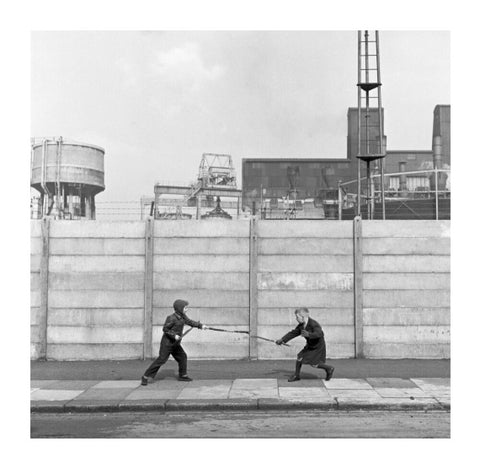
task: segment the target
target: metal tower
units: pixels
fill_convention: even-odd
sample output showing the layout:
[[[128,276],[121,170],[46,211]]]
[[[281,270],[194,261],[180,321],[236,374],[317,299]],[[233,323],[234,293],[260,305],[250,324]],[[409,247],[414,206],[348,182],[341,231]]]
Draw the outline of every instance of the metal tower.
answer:
[[[375,195],[374,184],[371,179],[371,162],[374,162],[374,171],[380,169],[381,183],[380,181],[382,210],[382,218],[385,219],[384,174],[384,159],[386,155],[386,148],[383,125],[383,112],[381,94],[379,39],[378,31],[374,31],[374,39],[371,40],[369,30],[358,31],[358,80],[357,84],[358,94],[358,108],[357,112],[358,126],[357,183],[357,215],[361,215],[361,160],[366,162],[367,168],[367,184],[366,191],[367,213],[368,219],[372,219],[375,205]]]

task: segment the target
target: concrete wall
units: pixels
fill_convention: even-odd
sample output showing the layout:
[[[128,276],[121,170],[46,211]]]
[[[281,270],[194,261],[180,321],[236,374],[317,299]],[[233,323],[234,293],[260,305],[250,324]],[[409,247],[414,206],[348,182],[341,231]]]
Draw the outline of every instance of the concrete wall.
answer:
[[[219,220],[199,221],[158,221],[154,223],[153,300],[153,355],[157,354],[162,333],[162,329],[166,316],[173,312],[172,305],[175,299],[181,298],[189,301],[191,309],[189,317],[213,327],[231,330],[247,330],[249,321],[249,236],[250,224],[248,220],[239,220],[223,221]],[[248,338],[246,334],[224,333],[194,329],[185,341],[189,357],[236,359],[248,357]]]
[[[363,301],[364,349],[365,357],[374,358],[450,358],[450,221],[363,221]]]
[[[142,358],[143,343],[145,241],[145,222],[108,223],[87,221],[51,221],[50,226],[48,271],[48,286],[47,335],[46,358],[54,360],[118,359],[131,359]],[[36,275],[37,254],[33,254],[33,245],[39,245],[36,235],[32,242],[32,275]],[[34,332],[38,314],[37,302],[32,302],[32,325]],[[37,235],[39,222],[32,222],[32,232]],[[38,340],[37,333],[31,335],[34,343]],[[35,348],[32,353],[32,358],[38,357]]]
[[[114,359],[138,359],[157,355],[164,319],[172,312],[173,301],[178,298],[188,299],[191,305],[190,317],[212,326],[233,330],[250,330],[254,334],[273,339],[279,338],[296,325],[293,310],[305,305],[324,328],[327,341],[327,356],[331,358],[354,357],[361,336],[355,328],[355,312],[363,318],[363,351],[366,358],[449,357],[449,221],[362,221],[363,271],[354,272],[353,227],[352,221],[265,221],[231,220],[107,222],[93,221],[58,221],[32,220],[31,225],[31,358],[59,360]],[[303,344],[303,339],[294,339],[291,348],[277,346],[260,340],[249,340],[247,335],[195,330],[184,341],[190,358],[240,359],[249,357],[262,359],[293,358]],[[355,275],[363,277],[363,290],[354,291]],[[355,294],[360,294],[364,308],[354,308]]]
[[[313,318],[320,322],[324,329],[327,340],[327,352],[330,357],[345,358],[354,356],[353,301],[353,262],[352,223],[348,221],[323,222],[301,221],[264,221],[259,223],[258,232],[259,241],[258,254],[258,335],[274,339],[278,339],[297,325],[293,312],[297,308],[303,306],[308,307]],[[291,348],[274,346],[266,341],[258,341],[258,354],[260,359],[294,357],[304,339],[294,339]]]

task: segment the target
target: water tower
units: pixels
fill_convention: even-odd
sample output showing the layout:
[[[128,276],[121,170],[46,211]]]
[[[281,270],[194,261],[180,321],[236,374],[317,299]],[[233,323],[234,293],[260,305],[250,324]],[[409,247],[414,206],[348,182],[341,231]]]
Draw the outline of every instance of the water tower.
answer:
[[[38,217],[51,216],[57,219],[95,219],[95,196],[105,189],[104,178],[104,149],[94,145],[65,140],[61,137],[33,138],[31,148],[31,186],[40,193]]]

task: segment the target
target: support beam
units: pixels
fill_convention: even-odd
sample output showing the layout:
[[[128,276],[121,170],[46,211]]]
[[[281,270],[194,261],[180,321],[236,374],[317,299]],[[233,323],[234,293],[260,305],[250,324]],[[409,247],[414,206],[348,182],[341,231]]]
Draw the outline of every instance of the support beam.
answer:
[[[363,341],[363,257],[362,234],[362,222],[361,217],[356,216],[353,221],[353,234],[354,268],[354,334],[355,358],[364,358]]]
[[[258,284],[257,280],[258,272],[258,221],[256,216],[252,216],[250,222],[250,241],[249,250],[250,254],[249,263],[249,326],[250,336],[256,336],[258,333]],[[253,360],[258,359],[258,347],[257,340],[251,337],[249,338],[249,359]]]
[[[48,217],[42,219],[41,227],[42,241],[42,249],[40,265],[40,308],[38,320],[38,324],[40,331],[40,336],[39,359],[47,359],[47,341],[48,319],[48,291],[49,269],[49,242],[50,220]]]
[[[153,354],[152,348],[153,336],[153,256],[154,252],[153,247],[153,230],[154,226],[153,219],[149,217],[146,219],[145,226],[145,255],[144,298],[144,334],[143,359],[151,358]]]

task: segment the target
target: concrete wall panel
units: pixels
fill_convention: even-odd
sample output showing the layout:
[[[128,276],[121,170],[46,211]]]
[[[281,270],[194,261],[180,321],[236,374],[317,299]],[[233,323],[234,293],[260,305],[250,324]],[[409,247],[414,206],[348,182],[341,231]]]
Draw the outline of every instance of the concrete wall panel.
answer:
[[[258,243],[259,245],[259,254],[264,255],[282,255],[286,254],[305,255],[352,255],[353,249],[353,243],[351,238],[322,238],[318,237],[310,238],[296,238],[260,238]]]
[[[258,274],[258,290],[336,290],[351,291],[353,288],[353,273],[280,273],[262,272]]]
[[[295,255],[275,256],[259,256],[258,261],[258,268],[259,272],[278,272],[282,273],[287,272],[307,272],[320,273],[324,272],[349,273],[353,273],[353,260],[351,256],[347,255],[316,256],[304,255]]]
[[[260,238],[307,238],[311,237],[330,238],[352,238],[352,221],[304,220],[287,221],[283,220],[272,220],[264,221],[258,221],[258,233]]]
[[[412,290],[434,289],[450,291],[450,273],[365,273],[363,277],[363,285],[366,290],[374,289],[397,290],[407,289]]]
[[[450,238],[417,238],[407,237],[403,238],[397,237],[380,238],[376,237],[374,238],[365,238],[363,241],[363,252],[367,255],[411,255],[415,254],[426,255],[450,255]]]
[[[433,238],[450,238],[450,220],[439,221],[421,220],[362,220],[362,230],[364,238],[374,238],[379,237],[388,238],[392,237]]]
[[[79,238],[144,238],[145,234],[145,221],[84,221],[66,220],[64,221],[55,221],[50,223],[50,238],[64,238],[68,237]]]
[[[198,289],[200,290],[154,290],[153,299],[153,303],[154,307],[170,307],[176,299],[182,298],[189,301],[191,308],[204,307],[215,307],[219,308],[223,306],[228,307],[249,307],[249,298],[248,291],[227,291],[217,290],[213,295],[211,290]]]
[[[409,344],[420,343],[436,343],[441,344],[450,342],[450,326],[439,326],[435,325],[431,326],[422,325],[408,326],[383,326],[364,326],[364,337],[365,343],[405,343]]]
[[[30,256],[30,272],[40,272],[41,256],[42,255],[36,254]]]
[[[83,291],[88,290],[99,291],[115,291],[144,290],[144,272],[72,272],[58,273],[54,272],[49,274],[49,286],[50,290]]]
[[[30,247],[30,254],[33,255],[41,255],[42,251],[42,245],[43,247],[42,239],[39,237],[33,237],[35,238],[31,238]]]
[[[141,359],[143,355],[143,344],[117,343],[112,343],[92,344],[94,343],[82,344],[69,343],[67,344],[49,344],[47,348],[47,359],[51,360],[66,361],[106,360],[114,360]]]
[[[154,244],[154,253],[157,254],[205,255],[216,255],[220,254],[225,255],[229,254],[236,255],[249,255],[249,238],[237,238],[231,237],[225,238],[217,237],[201,238],[203,237],[181,238],[164,238],[156,237]]]
[[[367,308],[396,307],[439,307],[444,308],[450,306],[450,296],[448,291],[438,290],[366,290],[364,293],[364,300],[363,305]]]
[[[230,237],[234,238],[241,237],[249,237],[249,220],[230,220],[226,222],[219,220],[179,220],[170,222],[158,221],[154,221],[154,236],[163,238],[174,237],[172,238],[213,237]]]
[[[34,273],[30,273],[30,290],[35,291],[40,289],[40,273],[38,272],[32,272]]]
[[[41,292],[38,290],[32,290],[34,291],[30,291],[30,306],[33,307],[40,307],[41,305]]]
[[[89,309],[67,308],[49,308],[49,324],[53,326],[75,326],[98,327],[103,327],[107,326],[114,327],[134,327],[143,326],[144,312],[143,308],[120,309],[110,308],[93,308]]]
[[[145,260],[144,256],[106,256],[51,256],[50,259],[49,271],[61,273],[66,272],[144,272]]]
[[[450,272],[450,256],[414,255],[384,255],[374,256],[364,256],[364,272],[383,272],[402,273],[425,272],[441,273]]]
[[[92,327],[70,326],[49,326],[47,335],[49,344],[70,343],[86,344],[87,343],[143,343],[143,327]]]
[[[51,290],[49,294],[48,302],[50,307],[63,308],[134,308],[143,307],[144,303],[144,291],[69,291],[65,290],[61,291]]]
[[[160,290],[179,289],[207,289],[211,291],[216,290],[236,290],[243,291],[248,290],[249,284],[249,276],[248,272],[220,272],[159,272],[154,274],[153,279],[154,289]]]
[[[301,306],[310,307],[318,306],[327,307],[353,307],[353,295],[348,291],[259,291],[258,296],[258,307],[262,308],[273,307],[285,307],[296,308]]]
[[[169,272],[173,271],[188,272],[200,271],[219,272],[249,272],[249,256],[245,255],[158,255],[154,255],[153,266],[154,272]]]
[[[430,325],[445,326],[450,325],[450,308],[421,308],[416,306],[409,308],[364,308],[364,325],[376,325],[380,326],[385,325],[402,325],[406,326],[423,325]]]
[[[40,238],[42,234],[41,225],[42,221],[40,220],[30,220],[30,237],[33,238]]]
[[[145,255],[145,242],[144,238],[72,238],[52,238],[50,241],[50,254],[53,255],[140,255]]]
[[[30,324],[33,325],[38,325],[40,322],[40,307],[30,307]]]

